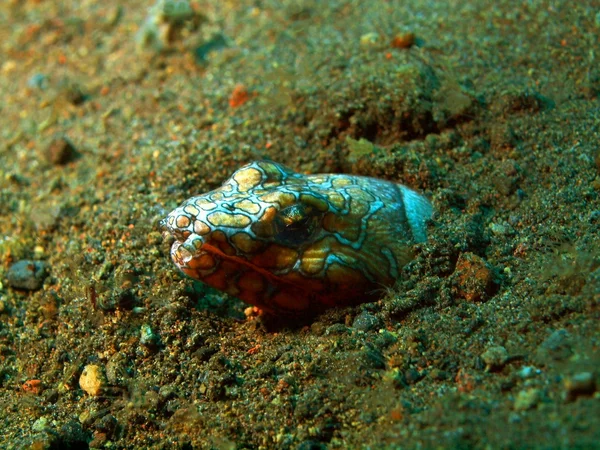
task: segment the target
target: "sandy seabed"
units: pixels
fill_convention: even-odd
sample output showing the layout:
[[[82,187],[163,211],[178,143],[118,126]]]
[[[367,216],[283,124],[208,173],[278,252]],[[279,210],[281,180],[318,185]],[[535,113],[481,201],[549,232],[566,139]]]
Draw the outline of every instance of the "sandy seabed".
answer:
[[[0,277],[0,447],[5,448],[123,448],[316,449],[369,448],[597,448],[600,441],[599,303],[600,299],[600,4],[595,1],[274,1],[26,1],[6,0],[0,4]],[[437,211],[426,243],[419,245],[394,288],[382,291],[381,301],[331,310],[297,326],[244,315],[245,304],[181,275],[172,264],[157,222],[186,198],[214,189],[237,168],[255,159],[273,159],[301,173],[352,173],[402,182],[426,194]]]

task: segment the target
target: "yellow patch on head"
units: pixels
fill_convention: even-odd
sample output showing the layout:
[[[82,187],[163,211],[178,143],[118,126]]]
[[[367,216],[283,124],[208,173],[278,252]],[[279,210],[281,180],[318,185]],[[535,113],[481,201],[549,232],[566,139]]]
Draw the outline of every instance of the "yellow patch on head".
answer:
[[[203,222],[199,220],[195,220],[193,225],[194,233],[195,233],[199,235],[204,235],[211,231],[210,230],[209,226],[207,225]]]
[[[304,272],[310,274],[316,274],[322,271],[326,261],[327,256],[330,254],[330,248],[329,244],[330,238],[327,238],[314,243],[306,248],[302,254],[301,259],[301,267]]]
[[[198,208],[192,204],[188,204],[183,208],[184,212],[193,216],[197,216],[199,213],[200,212]]]
[[[215,203],[208,200],[204,198],[197,198],[194,203],[195,203],[197,207],[205,211],[208,211],[216,208],[217,206]]]
[[[360,235],[360,222],[352,221],[351,223],[346,217],[337,215],[332,213],[326,213],[323,219],[323,229],[332,233],[338,233],[345,238],[351,241],[357,241]]]
[[[304,204],[312,206],[319,211],[322,212],[326,211],[328,208],[328,204],[324,199],[316,197],[312,195],[302,194],[300,197],[300,201]]]
[[[245,215],[239,214],[231,214],[217,211],[208,215],[207,219],[212,225],[216,227],[221,226],[243,228],[251,223],[251,219]]]
[[[266,181],[271,182],[280,182],[283,176],[279,168],[283,169],[283,167],[277,164],[274,164],[267,161],[261,161],[256,163],[265,171],[267,177]]]
[[[251,227],[253,232],[258,236],[264,238],[273,236],[274,232],[273,221],[277,214],[277,209],[274,207],[270,207],[265,210],[263,214],[258,221],[254,222]]]
[[[237,202],[234,205],[234,207],[243,211],[250,214],[257,214],[260,210],[260,206],[257,204],[249,200],[245,199]]]
[[[178,215],[176,219],[176,226],[179,228],[187,228],[190,224],[191,223],[190,218],[184,215]]]
[[[292,194],[285,192],[270,192],[260,196],[259,199],[260,200],[267,203],[278,203],[283,208],[287,207],[295,202],[295,198]]]
[[[252,258],[252,263],[260,268],[280,270],[293,267],[298,257],[298,253],[294,250],[289,248],[273,244],[271,244],[265,251],[257,255]]]
[[[333,286],[337,286],[339,288],[350,287],[354,285],[362,284],[367,281],[360,271],[337,263],[333,263],[326,269],[326,276]]]
[[[332,181],[332,188],[337,189],[345,187],[351,184],[352,184],[351,180],[346,177],[341,176],[335,177],[334,177]]]
[[[340,194],[336,192],[331,192],[327,194],[328,201],[335,207],[339,210],[340,210],[344,209],[346,205],[345,204],[346,202],[344,197]]]
[[[352,187],[354,188],[347,188],[346,192],[353,198],[359,199],[359,200],[367,202],[371,202],[375,201],[375,197],[363,189],[356,187]]]
[[[235,233],[231,238],[232,243],[236,247],[241,251],[245,253],[255,253],[261,249],[264,245],[262,242],[254,240],[251,236],[246,233]]]
[[[239,170],[232,175],[233,180],[238,183],[238,190],[241,192],[246,192],[251,189],[259,185],[262,180],[262,175],[260,171],[254,168],[251,167]]]

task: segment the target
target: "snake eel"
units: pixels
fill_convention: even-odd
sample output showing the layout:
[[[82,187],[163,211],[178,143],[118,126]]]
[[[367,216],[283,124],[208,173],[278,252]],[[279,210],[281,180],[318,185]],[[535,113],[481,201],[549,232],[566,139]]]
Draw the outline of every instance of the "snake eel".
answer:
[[[171,252],[172,260],[182,272],[215,288],[237,297],[269,314],[290,316],[311,314],[329,307],[351,305],[376,299],[384,287],[392,286],[399,275],[399,270],[413,258],[412,245],[426,240],[426,223],[432,216],[432,206],[426,198],[405,186],[380,179],[342,174],[299,174],[278,163],[263,160],[253,162],[239,169],[219,188],[205,194],[188,199],[160,222],[165,234],[174,236]]]

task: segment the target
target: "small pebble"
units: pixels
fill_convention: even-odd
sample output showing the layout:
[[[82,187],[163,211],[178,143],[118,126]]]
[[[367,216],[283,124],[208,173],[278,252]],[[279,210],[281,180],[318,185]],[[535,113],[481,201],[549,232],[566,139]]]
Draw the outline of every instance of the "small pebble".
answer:
[[[523,379],[528,379],[540,374],[541,372],[540,370],[532,366],[523,366],[517,373],[518,376]]]
[[[147,324],[142,324],[140,332],[140,344],[146,346],[154,346],[158,344],[159,338],[157,334],[155,334],[151,327]]]
[[[74,420],[70,420],[59,428],[57,439],[60,443],[59,447],[71,449],[78,448],[87,448],[87,433],[83,429],[81,424]]]
[[[106,378],[100,366],[93,364],[86,365],[79,379],[79,384],[82,390],[84,390],[88,394],[92,396],[98,396],[106,385]]]
[[[353,322],[352,327],[360,331],[366,332],[375,329],[379,328],[381,326],[381,322],[378,317],[365,311],[363,311],[357,316]]]
[[[591,372],[581,372],[565,379],[564,378],[565,397],[566,401],[572,401],[581,396],[591,396],[596,390],[596,385],[594,377]]]
[[[47,428],[49,428],[49,422],[47,418],[45,417],[41,417],[35,421],[32,426],[32,431],[38,432],[42,432],[43,431]]]
[[[492,371],[501,369],[505,364],[508,359],[508,353],[506,349],[502,346],[492,346],[487,349],[481,356],[486,365],[485,371]]]
[[[366,368],[379,369],[384,369],[386,364],[386,360],[383,354],[380,350],[373,346],[368,345],[360,352],[359,360],[362,366]]]
[[[100,432],[106,433],[108,436],[112,437],[118,425],[118,421],[112,414],[107,414],[95,423],[95,428]]]
[[[541,396],[539,389],[533,388],[528,389],[520,391],[517,395],[513,406],[514,410],[519,411],[523,411],[528,410],[536,406],[539,401]]]
[[[107,434],[102,432],[96,431],[92,440],[88,443],[89,448],[93,449],[98,448],[98,449],[107,448],[106,446],[108,439],[108,438]]]
[[[106,365],[106,373],[108,381],[111,385],[121,386],[125,384],[129,378],[128,368],[129,364],[129,361],[126,356],[122,353],[115,353],[109,360]]]
[[[343,324],[339,323],[329,326],[326,330],[326,335],[340,335],[345,334],[348,332],[348,328]]]
[[[487,299],[496,289],[492,271],[484,259],[472,253],[462,253],[458,259],[455,270],[455,283],[453,291],[459,296],[469,301],[481,301]]]
[[[28,87],[44,90],[48,87],[48,76],[44,74],[40,73],[36,73],[30,77],[27,83]]]
[[[59,392],[55,389],[51,389],[44,391],[43,395],[45,403],[46,402],[52,404],[56,403],[59,397]]]
[[[501,236],[507,234],[507,227],[501,224],[493,223],[491,223],[488,227],[493,234],[499,236]]]
[[[408,368],[404,373],[404,378],[407,384],[410,385],[414,384],[419,381],[422,377],[421,373],[417,370],[413,368]]]
[[[400,33],[395,36],[392,40],[391,45],[394,48],[403,49],[407,49],[411,47],[415,44],[416,40],[416,35],[412,32],[403,32],[405,33]]]
[[[84,92],[81,86],[76,83],[67,82],[63,84],[63,94],[66,100],[70,103],[77,106],[81,104],[87,100],[88,96]]]
[[[75,149],[72,143],[65,137],[58,137],[53,140],[48,147],[46,151],[46,156],[49,162],[55,165],[63,165],[71,161],[74,157],[76,153]]]
[[[570,333],[564,329],[559,329],[552,332],[539,346],[536,351],[535,360],[536,364],[543,365],[547,365],[557,361],[561,361],[566,359],[571,356],[573,352],[571,343],[572,339]]]
[[[378,42],[379,38],[379,34],[375,32],[368,32],[370,33],[363,34],[360,38],[360,45],[363,47],[367,47],[372,46]]]
[[[34,291],[40,289],[43,285],[44,280],[47,276],[46,263],[39,261],[25,260],[21,260],[11,266],[7,273],[7,278],[8,284],[13,288]]]

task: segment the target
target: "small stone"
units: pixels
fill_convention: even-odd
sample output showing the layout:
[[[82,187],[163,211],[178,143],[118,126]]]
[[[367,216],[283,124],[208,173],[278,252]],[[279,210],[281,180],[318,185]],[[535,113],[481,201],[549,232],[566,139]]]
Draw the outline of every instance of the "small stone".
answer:
[[[412,32],[403,32],[405,33],[400,33],[395,36],[392,40],[391,45],[394,48],[403,49],[407,49],[411,47],[415,44],[416,40],[416,35]]]
[[[359,354],[359,360],[362,366],[363,367],[371,369],[385,369],[385,358],[383,354],[380,350],[375,347],[371,345],[367,345]]]
[[[142,324],[140,332],[140,344],[145,346],[152,347],[157,345],[159,341],[159,338],[148,324]]]
[[[169,400],[177,397],[177,392],[175,387],[171,385],[163,385],[159,390],[159,394],[162,400]]]
[[[534,114],[539,112],[544,109],[551,108],[554,104],[552,100],[543,96],[538,92],[534,90],[526,88],[516,88],[502,92],[499,98],[493,100],[491,107],[492,111],[497,111],[506,116],[511,114],[522,113]]]
[[[36,245],[34,248],[34,257],[35,255],[36,259],[39,259],[43,257],[45,253],[44,247],[39,245]]]
[[[506,226],[501,224],[491,223],[488,227],[493,234],[498,236],[502,236],[506,234],[507,234],[507,228]]]
[[[93,439],[89,442],[88,447],[92,449],[99,448],[97,449],[105,448],[108,440],[108,437],[106,433],[96,431],[94,435]]]
[[[447,372],[443,370],[436,368],[435,368],[429,373],[429,377],[434,380],[437,381],[442,381],[449,380],[452,376]]]
[[[111,385],[120,386],[124,386],[128,382],[130,375],[128,371],[129,361],[127,357],[122,353],[118,352],[113,355],[108,361],[106,365],[106,373],[108,381]]]
[[[337,323],[330,326],[326,329],[326,335],[342,335],[347,333],[348,329],[345,325],[340,323]]]
[[[352,327],[360,331],[366,332],[375,329],[379,328],[381,326],[381,322],[379,318],[372,314],[366,311],[363,311],[357,316],[353,322]]]
[[[404,373],[404,379],[408,385],[412,385],[419,381],[423,376],[422,375],[419,371],[413,368],[408,368]]]
[[[41,417],[35,421],[32,426],[32,430],[36,432],[41,432],[49,428],[49,422],[47,418],[45,417]]]
[[[508,359],[508,353],[506,349],[502,346],[492,346],[487,349],[481,356],[486,365],[485,371],[492,371],[501,369],[505,364]]]
[[[81,104],[86,101],[88,97],[81,86],[77,83],[66,80],[61,83],[62,93],[65,99],[70,103],[77,106]]]
[[[594,377],[591,372],[581,372],[565,379],[563,383],[566,391],[565,396],[566,401],[572,401],[581,396],[591,396],[596,390],[596,385]]]
[[[62,448],[86,448],[88,437],[86,433],[85,433],[81,424],[73,420],[71,420],[60,427],[58,431],[58,439]]]
[[[541,372],[540,370],[532,366],[523,366],[517,373],[518,376],[523,379],[528,379],[540,374]]]
[[[55,165],[63,165],[67,163],[73,159],[76,153],[75,148],[71,142],[65,136],[56,138],[51,142],[46,151],[46,156],[49,162]]]
[[[521,391],[517,394],[517,398],[515,400],[513,408],[517,411],[523,411],[528,410],[536,406],[539,401],[541,396],[539,389],[533,388]]]
[[[59,395],[58,391],[55,389],[49,389],[49,390],[43,392],[44,401],[51,404],[57,403],[55,402],[58,401]]]
[[[564,329],[559,329],[552,332],[540,345],[536,350],[535,359],[536,364],[543,365],[551,364],[556,361],[561,361],[566,359],[571,356],[573,352],[571,343],[572,339],[570,333]]]
[[[49,79],[47,75],[40,73],[36,73],[29,78],[27,83],[28,87],[37,89],[44,90],[48,87],[49,81],[48,82]]]
[[[103,433],[106,433],[107,436],[112,437],[118,425],[118,421],[112,414],[107,414],[95,423],[96,430]]]
[[[25,260],[21,260],[12,265],[8,271],[7,276],[8,284],[13,288],[33,291],[41,288],[45,279],[47,276],[46,263],[39,261]]]
[[[378,42],[379,38],[379,34],[375,32],[368,32],[370,33],[363,34],[360,38],[360,45],[363,47],[368,47],[372,46]]]
[[[90,364],[85,367],[79,379],[79,384],[82,390],[83,390],[88,394],[92,396],[98,396],[106,385],[106,378],[101,367],[94,364]]]
[[[487,299],[496,290],[496,286],[492,271],[484,259],[472,253],[462,253],[458,259],[454,273],[455,277],[455,283],[452,291],[459,296],[469,301],[481,301]]]

